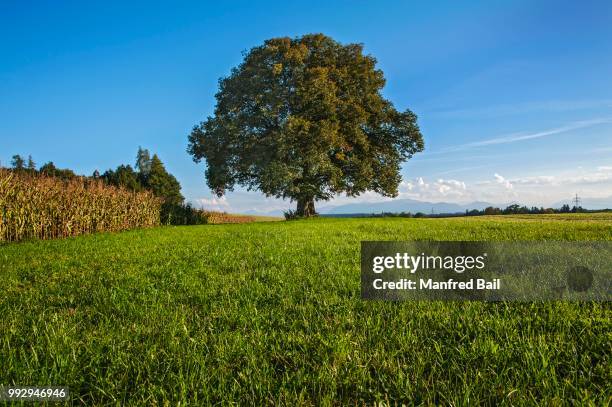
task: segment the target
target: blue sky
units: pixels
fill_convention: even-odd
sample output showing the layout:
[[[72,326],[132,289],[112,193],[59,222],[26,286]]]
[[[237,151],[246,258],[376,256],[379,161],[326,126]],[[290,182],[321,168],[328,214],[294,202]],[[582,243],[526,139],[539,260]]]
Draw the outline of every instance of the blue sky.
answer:
[[[0,161],[5,166],[13,154],[31,155],[38,164],[50,161],[86,174],[132,162],[139,145],[159,154],[169,170],[181,181],[185,197],[199,205],[232,211],[267,210],[289,207],[287,203],[238,190],[221,200],[213,199],[203,180],[204,164],[195,164],[185,151],[190,128],[213,112],[217,81],[241,61],[241,53],[268,38],[322,32],[342,42],[363,42],[366,51],[376,57],[388,80],[384,93],[400,109],[409,108],[418,114],[427,149],[404,166],[400,198],[453,202],[480,200],[498,203],[514,201],[545,205],[579,194],[588,197],[612,196],[612,2],[600,1],[367,2],[330,0],[321,2],[133,2],[1,2],[0,13]],[[379,196],[368,193],[356,200],[382,200]],[[341,196],[329,205],[349,202]]]

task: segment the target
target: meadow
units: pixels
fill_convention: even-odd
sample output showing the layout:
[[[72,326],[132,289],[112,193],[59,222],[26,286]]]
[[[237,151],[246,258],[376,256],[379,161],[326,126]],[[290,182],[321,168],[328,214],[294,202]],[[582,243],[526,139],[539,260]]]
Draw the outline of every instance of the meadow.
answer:
[[[571,214],[435,219],[317,219],[300,221],[191,226],[168,226],[117,233],[102,233],[58,240],[32,241],[0,245],[0,383],[23,385],[69,385],[72,403],[124,405],[355,405],[385,403],[465,405],[478,404],[611,404],[612,308],[609,303],[573,302],[490,303],[484,302],[380,302],[360,300],[359,246],[361,240],[612,240],[612,214]]]

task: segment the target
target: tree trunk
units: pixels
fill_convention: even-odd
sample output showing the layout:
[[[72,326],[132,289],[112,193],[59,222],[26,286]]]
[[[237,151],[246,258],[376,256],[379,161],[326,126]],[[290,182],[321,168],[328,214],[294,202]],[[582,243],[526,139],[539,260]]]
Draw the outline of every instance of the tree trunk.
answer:
[[[307,198],[299,198],[297,201],[297,206],[296,215],[304,217],[308,217],[316,215],[314,202],[314,198],[305,197]]]

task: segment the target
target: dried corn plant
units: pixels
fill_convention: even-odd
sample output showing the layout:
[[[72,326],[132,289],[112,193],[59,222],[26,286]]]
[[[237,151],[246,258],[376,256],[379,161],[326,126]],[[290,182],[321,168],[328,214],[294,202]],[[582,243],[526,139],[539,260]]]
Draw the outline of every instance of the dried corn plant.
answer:
[[[134,192],[121,188],[106,185],[101,181],[80,177],[67,181],[35,174],[19,173],[0,168],[0,241],[16,241],[35,238],[46,239],[65,237],[97,232],[116,231],[160,225],[160,216],[161,200],[149,192]]]
[[[224,212],[206,211],[201,211],[201,215],[204,219],[206,224],[215,224],[238,223],[248,223],[253,222],[257,219],[255,217],[246,215],[239,215],[229,214]]]

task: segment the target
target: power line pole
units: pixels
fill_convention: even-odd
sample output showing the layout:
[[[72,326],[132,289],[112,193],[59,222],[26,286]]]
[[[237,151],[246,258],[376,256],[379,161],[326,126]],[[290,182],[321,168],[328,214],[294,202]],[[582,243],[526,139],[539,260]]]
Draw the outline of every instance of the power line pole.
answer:
[[[573,203],[575,208],[579,208],[580,202],[581,204],[581,200],[578,195],[577,193],[574,198],[572,200]]]

